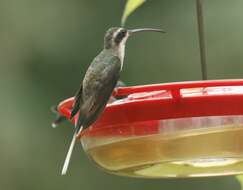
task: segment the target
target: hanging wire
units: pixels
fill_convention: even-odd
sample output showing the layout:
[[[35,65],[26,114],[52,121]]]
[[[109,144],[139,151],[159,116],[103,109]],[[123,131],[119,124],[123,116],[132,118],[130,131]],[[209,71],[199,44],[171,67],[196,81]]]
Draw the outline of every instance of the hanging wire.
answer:
[[[203,80],[207,80],[207,67],[206,52],[205,39],[204,28],[203,11],[203,6],[202,4],[203,0],[196,0],[197,17],[198,29],[199,42],[200,54],[201,70],[202,74],[202,78]]]

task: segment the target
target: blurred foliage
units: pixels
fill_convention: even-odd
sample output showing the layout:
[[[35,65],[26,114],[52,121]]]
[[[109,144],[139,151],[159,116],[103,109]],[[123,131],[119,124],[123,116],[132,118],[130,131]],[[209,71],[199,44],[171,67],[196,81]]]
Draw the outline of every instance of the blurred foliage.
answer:
[[[147,0],[127,0],[124,11],[122,17],[121,22],[122,26],[124,26],[127,19],[129,15],[133,12]]]
[[[243,176],[241,175],[240,175],[236,177],[239,182],[241,185],[241,189],[243,189]]]
[[[1,88],[0,99],[1,111],[0,115],[1,119],[0,148],[1,152],[0,163],[0,189],[8,190],[53,189],[100,189],[145,190],[149,189],[186,190],[217,190],[240,189],[240,185],[235,177],[227,177],[173,180],[153,180],[133,179],[109,175],[98,169],[87,159],[81,148],[77,146],[73,155],[69,173],[66,177],[59,176],[72,134],[68,122],[56,129],[51,128],[50,124],[54,117],[50,111],[50,107],[62,100],[73,95],[79,85],[85,71],[92,60],[103,47],[103,35],[110,26],[119,26],[122,8],[126,4],[124,0],[117,1],[109,0],[104,1],[94,0],[54,0],[50,1],[24,0],[0,0],[0,84]],[[195,12],[195,0],[180,1],[176,0],[169,0],[157,1],[153,0],[136,10],[136,15],[129,17],[128,28],[146,27],[163,27],[168,33],[164,35],[142,34],[130,39],[127,44],[124,68],[121,78],[127,85],[145,84],[187,80],[200,80],[200,70],[197,31]],[[209,79],[234,78],[242,78],[243,68],[243,45],[242,40],[243,28],[242,21],[243,13],[242,9],[243,4],[242,0],[205,0],[205,16],[209,75]]]

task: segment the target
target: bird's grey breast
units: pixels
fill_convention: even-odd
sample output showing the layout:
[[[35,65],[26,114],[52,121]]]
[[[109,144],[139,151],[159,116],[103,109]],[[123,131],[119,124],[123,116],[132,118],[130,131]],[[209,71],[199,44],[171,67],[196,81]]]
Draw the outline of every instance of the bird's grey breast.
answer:
[[[117,59],[114,59],[114,55],[109,52],[103,50],[97,57],[95,57],[88,69],[85,75],[83,82],[83,99],[84,101],[90,97],[92,95],[99,92],[106,84],[106,81],[109,76],[110,75],[117,74],[115,73],[111,73],[109,68],[113,63],[115,67],[120,67],[120,61],[117,61]]]

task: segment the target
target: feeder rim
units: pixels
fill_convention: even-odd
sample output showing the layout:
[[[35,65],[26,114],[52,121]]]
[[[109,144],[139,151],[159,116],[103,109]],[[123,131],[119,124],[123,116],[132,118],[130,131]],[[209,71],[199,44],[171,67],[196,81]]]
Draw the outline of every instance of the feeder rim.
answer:
[[[239,93],[228,93],[218,92],[215,94],[210,95],[206,93],[203,93],[205,88],[212,87],[232,87],[243,86],[243,79],[228,79],[226,80],[217,80],[195,81],[176,82],[168,83],[124,87],[120,87],[114,90],[113,96],[121,96],[139,93],[157,91],[166,91],[167,93],[158,98],[147,98],[127,101],[116,104],[108,104],[102,114],[92,126],[88,128],[93,130],[102,128],[103,127],[119,125],[147,121],[182,118],[189,117],[217,116],[232,115],[243,115],[243,92]],[[70,98],[61,102],[58,107],[59,113],[69,119],[74,98]],[[189,89],[192,88],[197,88],[201,94],[192,94],[188,96],[183,96],[181,89]],[[77,114],[71,122],[74,123],[77,118]]]
[[[121,96],[128,95],[134,93],[146,92],[150,91],[169,90],[177,90],[191,88],[199,88],[210,87],[229,86],[243,86],[243,79],[222,79],[220,80],[208,80],[190,81],[174,82],[155,84],[143,85],[139,85],[127,87],[120,87],[114,90],[113,95],[114,96]]]

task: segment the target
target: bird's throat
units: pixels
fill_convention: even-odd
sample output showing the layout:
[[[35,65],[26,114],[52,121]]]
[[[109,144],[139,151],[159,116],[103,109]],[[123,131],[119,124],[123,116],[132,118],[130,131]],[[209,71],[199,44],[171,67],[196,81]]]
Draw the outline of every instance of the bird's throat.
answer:
[[[123,67],[124,58],[125,54],[125,44],[122,43],[122,45],[121,43],[118,49],[118,56],[121,61],[121,71]]]

